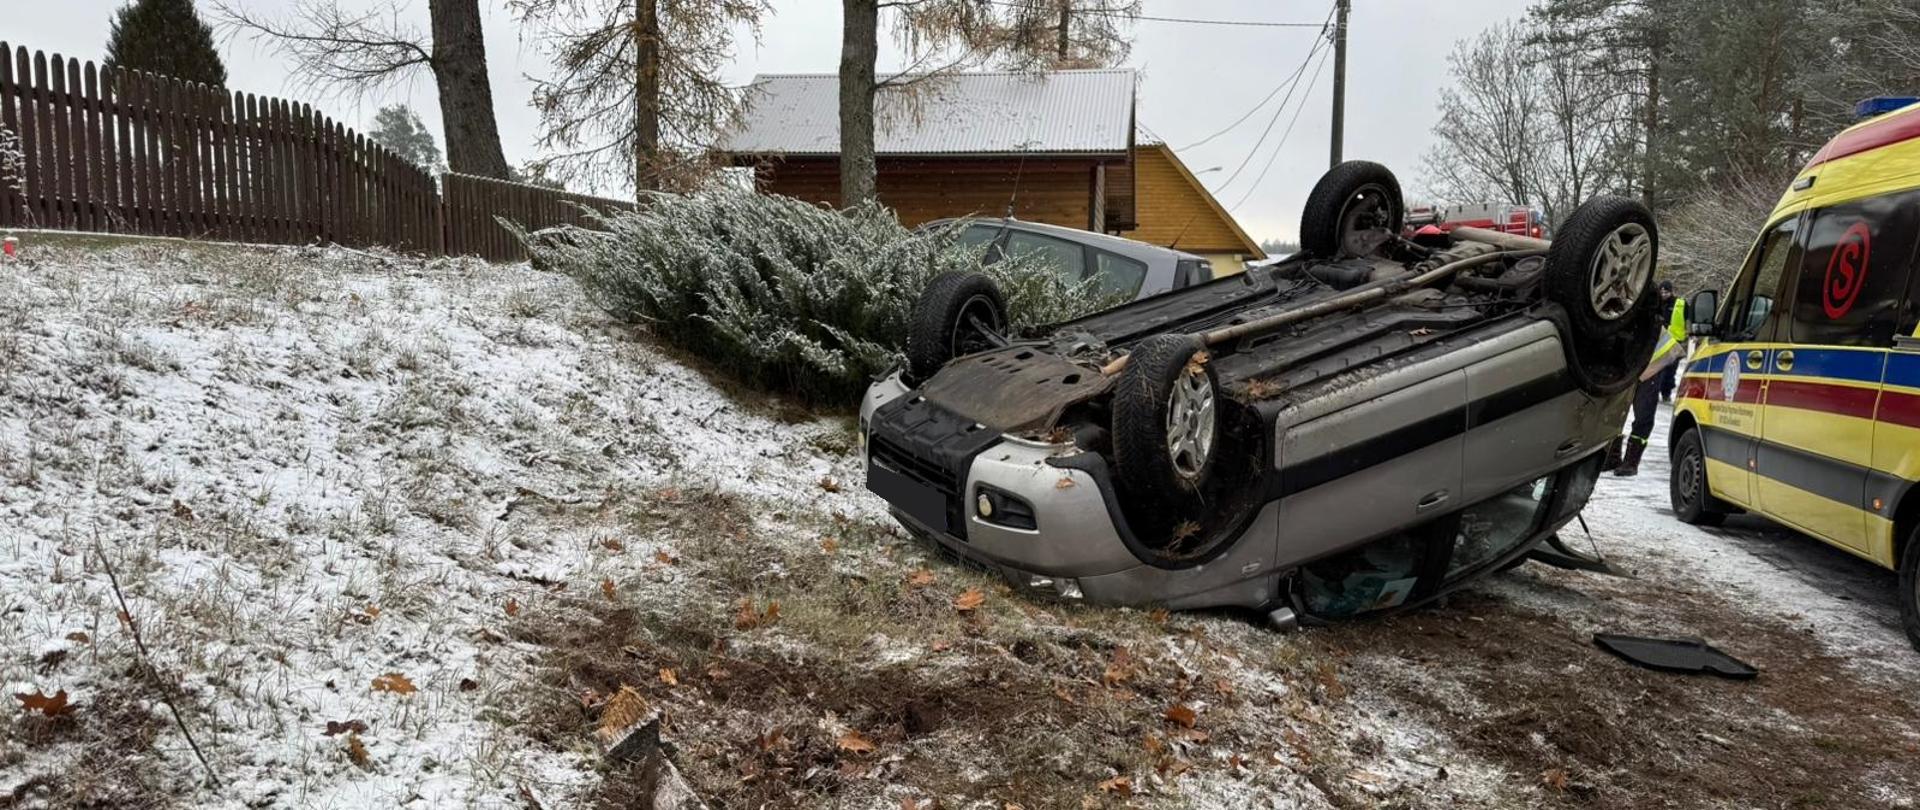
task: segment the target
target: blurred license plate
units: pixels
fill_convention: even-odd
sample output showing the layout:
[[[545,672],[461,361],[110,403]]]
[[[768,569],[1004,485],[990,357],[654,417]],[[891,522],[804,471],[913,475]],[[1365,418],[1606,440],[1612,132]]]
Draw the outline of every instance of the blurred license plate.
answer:
[[[949,532],[946,497],[938,490],[893,470],[878,462],[870,461],[867,472],[867,488],[915,520],[940,533]]]

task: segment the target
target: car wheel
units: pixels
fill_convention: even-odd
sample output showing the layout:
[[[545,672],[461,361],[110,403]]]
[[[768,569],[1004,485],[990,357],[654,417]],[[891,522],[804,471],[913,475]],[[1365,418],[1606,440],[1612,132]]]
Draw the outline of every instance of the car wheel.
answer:
[[[1117,471],[1123,492],[1162,511],[1179,513],[1197,506],[1216,464],[1222,399],[1214,373],[1208,364],[1201,341],[1195,336],[1168,334],[1150,337],[1136,346],[1114,390],[1112,439]],[[1169,516],[1171,526],[1178,516]]]
[[[1916,527],[1903,546],[1904,551],[1900,566],[1899,585],[1903,626],[1911,644],[1920,651],[1920,527]]]
[[[1399,234],[1404,218],[1405,207],[1397,179],[1384,165],[1366,161],[1348,161],[1337,165],[1324,174],[1311,191],[1302,214],[1301,238],[1303,250],[1312,255],[1329,258],[1342,258],[1368,255]]]
[[[970,272],[947,272],[937,276],[927,285],[911,311],[906,344],[908,369],[913,379],[925,381],[952,359],[1003,344],[1008,322],[1004,300],[994,283],[983,274]]]
[[[1563,310],[1567,321],[1564,334],[1575,376],[1585,390],[1598,395],[1610,395],[1634,385],[1651,354],[1662,326],[1657,318],[1653,276],[1657,258],[1658,233],[1651,213],[1640,202],[1620,196],[1601,196],[1586,201],[1569,216],[1552,243],[1546,263],[1546,296]]]
[[[1711,495],[1708,483],[1703,440],[1699,428],[1689,428],[1679,439],[1672,457],[1670,480],[1670,499],[1673,511],[1681,521],[1692,525],[1719,526],[1729,513],[1725,503]]]

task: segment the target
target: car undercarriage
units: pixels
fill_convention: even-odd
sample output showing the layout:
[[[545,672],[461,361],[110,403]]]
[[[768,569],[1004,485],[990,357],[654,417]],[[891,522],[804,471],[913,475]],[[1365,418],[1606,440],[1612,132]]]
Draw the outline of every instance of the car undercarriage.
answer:
[[[996,292],[970,279],[938,279],[916,309],[918,358],[939,357],[939,364],[914,363],[872,387],[862,409],[872,489],[890,502],[903,523],[963,558],[1002,568],[1011,580],[1097,600],[1193,606],[1227,604],[1306,611],[1308,596],[1343,555],[1408,543],[1424,561],[1427,547],[1467,545],[1477,508],[1522,490],[1540,507],[1522,532],[1476,566],[1504,565],[1577,513],[1634,381],[1651,350],[1652,219],[1630,201],[1601,197],[1569,222],[1578,245],[1462,229],[1435,237],[1400,233],[1397,184],[1376,164],[1349,163],[1323,178],[1303,224],[1328,223],[1304,252],[1280,264],[1024,333],[1002,334]],[[1394,607],[1437,593],[1435,582],[1387,576]]]

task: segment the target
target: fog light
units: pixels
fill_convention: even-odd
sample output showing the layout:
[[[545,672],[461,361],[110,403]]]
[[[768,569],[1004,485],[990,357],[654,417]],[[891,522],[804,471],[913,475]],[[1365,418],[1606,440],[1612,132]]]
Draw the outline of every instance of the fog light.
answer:
[[[977,496],[976,503],[976,509],[979,516],[983,518],[990,518],[994,512],[993,500],[986,493],[982,493]]]

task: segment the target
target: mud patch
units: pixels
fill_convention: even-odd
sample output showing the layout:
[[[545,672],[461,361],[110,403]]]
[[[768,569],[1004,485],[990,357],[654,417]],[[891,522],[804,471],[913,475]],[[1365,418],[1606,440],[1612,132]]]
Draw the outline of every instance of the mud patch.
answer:
[[[1763,669],[1760,678],[1749,682],[1651,672],[1616,659],[1591,645],[1591,629],[1484,592],[1468,591],[1444,606],[1380,622],[1332,629],[1320,639],[1331,651],[1351,653],[1346,681],[1358,692],[1411,707],[1443,731],[1453,745],[1501,764],[1551,803],[1606,808],[1688,806],[1845,807],[1894,806],[1920,794],[1920,754],[1914,733],[1920,718],[1910,697],[1850,673],[1845,661],[1827,654],[1808,632],[1742,614],[1706,594],[1653,590],[1639,583],[1600,585],[1646,593],[1602,594],[1604,600],[1624,606],[1613,629],[1635,632],[1646,626],[1691,630]]]

